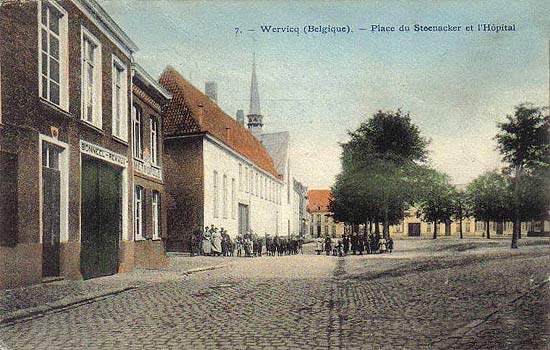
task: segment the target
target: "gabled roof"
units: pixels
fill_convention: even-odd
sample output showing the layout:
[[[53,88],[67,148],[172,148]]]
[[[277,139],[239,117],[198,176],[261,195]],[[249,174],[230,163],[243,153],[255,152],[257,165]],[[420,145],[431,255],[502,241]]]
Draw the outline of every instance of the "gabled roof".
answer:
[[[327,189],[322,189],[318,190],[312,190],[308,191],[308,208],[307,208],[309,212],[324,212],[328,211],[328,208],[331,195],[331,191]]]
[[[159,81],[172,95],[172,100],[168,106],[163,119],[164,136],[180,136],[205,132],[215,137],[236,152],[247,158],[265,171],[280,179],[280,177],[267,150],[250,132],[231,117],[223,112],[214,102],[185,79],[173,67],[167,67],[161,75]],[[202,105],[202,118],[200,118],[200,105]]]
[[[263,134],[259,135],[261,143],[262,143],[269,153],[274,162],[277,171],[284,176],[286,175],[286,170],[288,157],[289,147],[289,141],[290,137],[289,132],[285,131],[286,132],[282,132]]]

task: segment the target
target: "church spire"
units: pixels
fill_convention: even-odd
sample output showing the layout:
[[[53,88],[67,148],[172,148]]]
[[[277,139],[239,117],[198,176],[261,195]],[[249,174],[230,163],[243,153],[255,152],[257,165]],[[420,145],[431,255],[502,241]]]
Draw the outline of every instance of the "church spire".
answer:
[[[252,79],[251,77],[250,101],[250,107],[249,114],[261,115],[261,110],[260,106],[259,93],[256,72],[256,68],[255,51],[253,54]]]
[[[250,94],[250,108],[248,116],[247,114],[248,122],[247,126],[249,130],[257,137],[262,134],[263,123],[262,119],[263,119],[261,112],[258,86],[256,74],[256,66],[255,51],[253,54],[253,59],[252,72]]]

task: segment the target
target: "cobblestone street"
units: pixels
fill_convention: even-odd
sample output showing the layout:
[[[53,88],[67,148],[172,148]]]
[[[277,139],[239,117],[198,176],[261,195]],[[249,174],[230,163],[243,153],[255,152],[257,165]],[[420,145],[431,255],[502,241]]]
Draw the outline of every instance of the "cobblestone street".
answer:
[[[521,249],[509,250],[509,240],[442,240],[435,242],[427,240],[396,241],[396,250],[393,254],[352,256],[342,258],[313,255],[308,246],[304,255],[280,257],[244,258],[196,258],[173,256],[171,269],[164,271],[141,271],[136,274],[111,276],[103,281],[131,283],[135,288],[92,301],[45,313],[31,318],[0,324],[0,349],[246,349],[268,348],[291,349],[318,348],[343,349],[548,349],[550,342],[550,254],[547,240],[523,239]],[[201,261],[217,268],[189,274],[177,274],[190,263],[199,266]],[[103,279],[95,279],[96,288]]]

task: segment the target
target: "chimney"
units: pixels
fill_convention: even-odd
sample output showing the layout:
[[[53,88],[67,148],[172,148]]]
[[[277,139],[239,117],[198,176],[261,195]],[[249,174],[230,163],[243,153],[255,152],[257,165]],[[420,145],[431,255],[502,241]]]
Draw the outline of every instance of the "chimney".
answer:
[[[226,131],[225,135],[226,141],[227,143],[231,143],[231,129],[230,127],[226,127],[225,131]]]
[[[200,127],[203,123],[204,117],[203,104],[198,104],[198,113],[197,117],[199,125]]]
[[[209,81],[205,83],[205,93],[210,99],[216,103],[218,102],[217,100],[218,96],[217,89],[217,83],[213,81]]]
[[[238,110],[236,114],[236,118],[237,122],[243,126],[245,125],[244,112],[243,110]]]

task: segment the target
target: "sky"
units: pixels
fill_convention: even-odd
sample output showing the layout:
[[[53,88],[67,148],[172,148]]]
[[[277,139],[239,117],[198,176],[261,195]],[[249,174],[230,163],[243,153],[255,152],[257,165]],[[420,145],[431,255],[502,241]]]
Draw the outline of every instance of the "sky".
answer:
[[[348,140],[348,131],[353,130],[379,110],[402,110],[410,113],[412,121],[430,141],[430,164],[449,175],[455,184],[465,184],[482,173],[502,166],[494,138],[498,125],[519,103],[530,102],[543,107],[549,104],[549,75],[550,1],[451,0],[433,1],[318,1],[288,2],[145,0],[97,0],[140,49],[134,57],[152,76],[157,77],[167,65],[171,65],[203,92],[205,81],[215,81],[218,86],[218,104],[228,114],[234,117],[238,108],[248,113],[253,52],[256,51],[257,73],[265,133],[288,130],[291,136],[291,167],[295,177],[311,189],[330,187],[340,170],[340,144]],[[442,25],[461,26],[461,30],[452,32],[414,32],[414,24],[427,26]],[[349,33],[304,33],[304,26],[349,27]],[[477,31],[478,24],[515,25],[515,31]],[[298,28],[300,32],[262,32],[262,26]],[[372,31],[372,25],[394,27],[395,31]],[[410,26],[411,32],[399,32],[400,25]],[[465,31],[472,24],[474,31]]]

